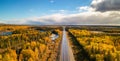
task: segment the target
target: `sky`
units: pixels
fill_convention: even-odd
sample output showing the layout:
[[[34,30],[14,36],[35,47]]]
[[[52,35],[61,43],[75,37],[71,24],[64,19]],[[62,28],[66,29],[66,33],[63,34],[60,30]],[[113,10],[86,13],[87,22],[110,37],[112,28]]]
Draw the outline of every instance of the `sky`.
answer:
[[[43,25],[54,25],[63,24],[74,25],[91,24],[109,24],[120,25],[120,0],[0,0],[0,23],[13,24],[26,24]]]

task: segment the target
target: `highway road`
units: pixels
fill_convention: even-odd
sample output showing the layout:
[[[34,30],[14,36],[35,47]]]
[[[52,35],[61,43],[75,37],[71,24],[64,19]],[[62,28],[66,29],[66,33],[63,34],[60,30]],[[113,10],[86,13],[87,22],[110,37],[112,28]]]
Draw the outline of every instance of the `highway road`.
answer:
[[[74,58],[71,47],[70,46],[68,39],[66,35],[65,27],[63,27],[63,35],[61,48],[60,61],[75,61]]]

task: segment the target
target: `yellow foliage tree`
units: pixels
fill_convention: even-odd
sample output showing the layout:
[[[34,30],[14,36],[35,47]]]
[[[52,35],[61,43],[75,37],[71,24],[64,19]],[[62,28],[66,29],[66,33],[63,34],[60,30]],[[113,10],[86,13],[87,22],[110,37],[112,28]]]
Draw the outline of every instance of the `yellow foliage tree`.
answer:
[[[25,61],[32,60],[36,61],[37,59],[35,54],[34,51],[33,51],[30,49],[25,49],[24,51],[23,49],[20,55],[19,61]]]

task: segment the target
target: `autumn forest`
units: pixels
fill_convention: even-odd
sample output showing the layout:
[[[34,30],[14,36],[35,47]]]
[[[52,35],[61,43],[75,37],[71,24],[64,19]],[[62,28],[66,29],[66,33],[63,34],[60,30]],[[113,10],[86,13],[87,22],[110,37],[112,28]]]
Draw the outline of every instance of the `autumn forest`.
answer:
[[[81,26],[39,26],[21,25],[0,25],[0,61],[60,61],[62,40],[63,36],[63,27],[65,27],[66,34],[68,39],[67,41],[70,43],[70,47],[72,48],[72,53],[74,56],[75,61],[120,61],[120,27],[118,26]]]

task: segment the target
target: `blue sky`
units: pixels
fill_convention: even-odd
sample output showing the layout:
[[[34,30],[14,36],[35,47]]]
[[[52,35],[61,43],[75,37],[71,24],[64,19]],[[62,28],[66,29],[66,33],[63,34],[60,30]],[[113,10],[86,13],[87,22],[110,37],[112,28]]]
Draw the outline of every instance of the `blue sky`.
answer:
[[[39,16],[46,15],[54,13],[53,11],[61,10],[74,11],[76,10],[76,7],[83,6],[89,6],[91,2],[91,0],[0,0],[0,9],[1,7],[0,12],[0,19],[6,19],[4,20],[13,19],[28,18],[28,17]]]
[[[119,24],[120,26],[120,0],[0,0],[0,23],[15,24],[28,24],[43,25],[47,24],[51,25],[56,24],[73,24],[77,25],[82,24]]]

